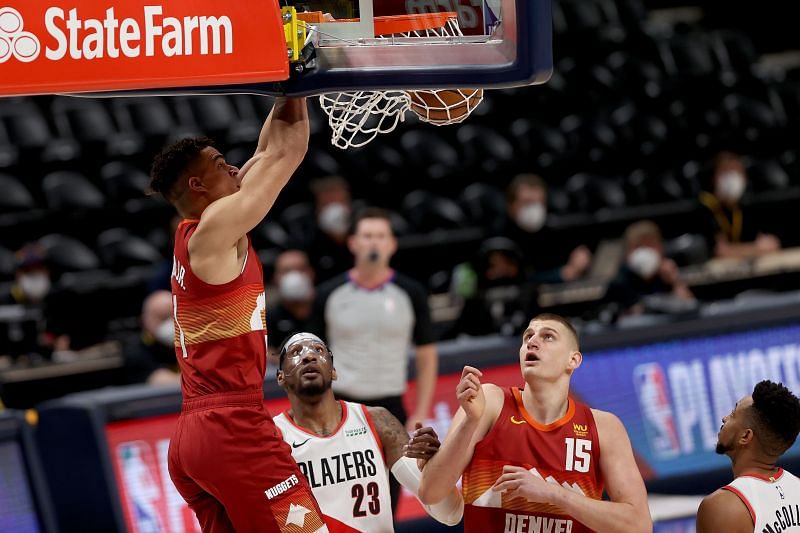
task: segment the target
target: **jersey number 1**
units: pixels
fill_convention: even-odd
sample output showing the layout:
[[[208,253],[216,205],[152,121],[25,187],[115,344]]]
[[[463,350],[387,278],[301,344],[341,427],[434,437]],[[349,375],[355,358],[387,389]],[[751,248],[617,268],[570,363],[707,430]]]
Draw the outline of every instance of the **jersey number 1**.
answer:
[[[591,455],[590,455],[592,441],[584,439],[566,438],[566,460],[565,467],[566,471],[575,471],[584,473],[589,472]]]

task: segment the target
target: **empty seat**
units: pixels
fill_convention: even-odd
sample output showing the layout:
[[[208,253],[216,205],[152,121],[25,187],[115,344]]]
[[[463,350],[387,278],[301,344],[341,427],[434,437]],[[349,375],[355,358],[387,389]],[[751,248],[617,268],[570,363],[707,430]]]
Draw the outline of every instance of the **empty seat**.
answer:
[[[105,200],[102,194],[95,186],[90,183],[86,177],[78,173],[67,171],[57,171],[49,174],[43,178],[42,186],[49,208],[61,210],[74,209],[94,209],[103,207]]]
[[[467,225],[467,218],[461,208],[452,200],[434,195],[425,190],[416,190],[408,194],[403,201],[403,211],[414,231],[421,233],[442,229],[453,229],[462,228]]]
[[[12,251],[0,246],[0,281],[6,281],[14,278],[16,269],[16,260],[15,255]]]
[[[140,237],[130,234],[126,228],[114,228],[105,231],[98,236],[97,243],[97,250],[105,266],[115,272],[121,272],[130,267],[145,265],[151,265],[161,261],[162,257],[155,247]]]
[[[0,212],[28,210],[35,207],[34,199],[30,193],[20,181],[10,175],[0,174],[0,204]]]
[[[85,245],[76,239],[68,236],[57,234],[50,234],[39,239],[38,244],[42,246],[46,253],[48,263],[52,269],[58,272],[68,272],[89,270],[93,270],[99,268],[100,262],[96,254]]]
[[[687,233],[673,239],[668,240],[664,242],[664,254],[675,261],[679,266],[694,265],[703,263],[709,259],[709,252],[706,239],[703,235]]]
[[[22,149],[40,149],[47,145],[53,136],[44,116],[32,100],[23,98],[0,100],[0,120],[4,125],[8,133],[8,137],[14,145]]]
[[[501,228],[505,217],[506,206],[504,193],[496,187],[485,183],[476,182],[467,186],[459,196],[459,203],[469,218],[470,223],[486,228],[493,232]]]
[[[113,161],[106,164],[101,168],[100,175],[103,182],[105,191],[109,197],[119,203],[123,202],[130,199],[143,197],[149,186],[149,176],[139,168],[129,163],[120,161]]]

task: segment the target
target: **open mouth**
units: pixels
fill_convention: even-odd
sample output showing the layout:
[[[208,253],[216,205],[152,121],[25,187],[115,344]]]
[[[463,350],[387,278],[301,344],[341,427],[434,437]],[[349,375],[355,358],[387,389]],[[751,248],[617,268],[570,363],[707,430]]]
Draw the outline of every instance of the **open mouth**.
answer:
[[[315,377],[320,374],[320,368],[315,364],[310,364],[303,369],[300,376],[307,377]]]
[[[531,362],[537,362],[540,360],[539,357],[535,353],[531,352],[527,352],[525,360],[526,363]]]

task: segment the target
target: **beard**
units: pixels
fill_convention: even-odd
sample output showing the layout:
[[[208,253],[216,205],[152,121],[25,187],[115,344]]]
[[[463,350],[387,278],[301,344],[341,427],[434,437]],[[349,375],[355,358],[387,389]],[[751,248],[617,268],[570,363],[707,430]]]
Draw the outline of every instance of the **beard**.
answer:
[[[718,441],[715,448],[715,453],[720,455],[724,455],[728,452],[732,450],[732,446],[724,444],[722,441]]]
[[[323,376],[321,384],[317,381],[313,382],[303,383],[298,384],[296,392],[301,396],[318,396],[325,392],[331,388],[332,380],[331,378],[327,378]]]

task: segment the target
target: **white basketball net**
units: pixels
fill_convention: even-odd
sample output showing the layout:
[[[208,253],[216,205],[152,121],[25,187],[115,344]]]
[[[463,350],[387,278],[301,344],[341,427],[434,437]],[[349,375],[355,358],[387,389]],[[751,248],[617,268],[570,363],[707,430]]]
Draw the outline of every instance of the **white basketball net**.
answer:
[[[341,149],[361,147],[367,144],[380,134],[392,132],[404,118],[407,111],[412,109],[421,120],[438,126],[458,123],[465,120],[483,99],[483,91],[467,90],[447,90],[447,102],[441,96],[446,90],[423,90],[411,92],[400,90],[388,91],[363,91],[330,93],[320,95],[319,100],[321,107],[328,117],[328,122],[332,132],[331,143]],[[446,37],[463,35],[458,25],[457,18],[449,18],[444,27],[383,36],[387,41],[399,37]]]

